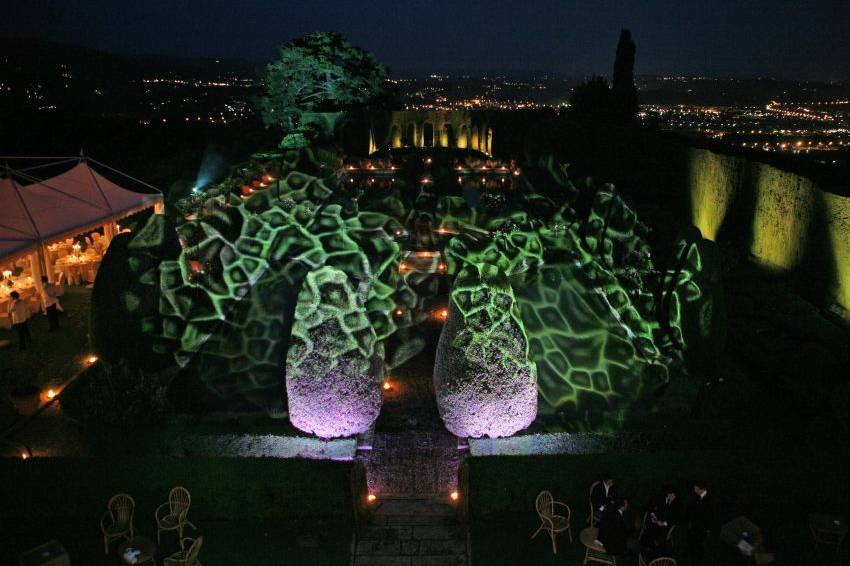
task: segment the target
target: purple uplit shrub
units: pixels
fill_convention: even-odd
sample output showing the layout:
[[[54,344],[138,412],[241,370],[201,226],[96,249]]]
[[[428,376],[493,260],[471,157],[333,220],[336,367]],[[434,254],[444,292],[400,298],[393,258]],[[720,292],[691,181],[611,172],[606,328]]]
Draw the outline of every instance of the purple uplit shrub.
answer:
[[[449,314],[439,341],[435,363],[434,378],[439,411],[447,429],[459,437],[499,437],[510,436],[530,425],[537,416],[537,388],[535,367],[527,360],[524,334],[511,316],[493,318],[482,312],[465,319],[453,301],[449,301]]]
[[[365,432],[377,418],[382,404],[381,379],[381,358],[376,354],[377,338],[354,289],[343,272],[330,267],[324,267],[307,275],[297,303],[291,341],[287,356],[286,383],[290,420],[296,428],[323,438],[349,436]]]

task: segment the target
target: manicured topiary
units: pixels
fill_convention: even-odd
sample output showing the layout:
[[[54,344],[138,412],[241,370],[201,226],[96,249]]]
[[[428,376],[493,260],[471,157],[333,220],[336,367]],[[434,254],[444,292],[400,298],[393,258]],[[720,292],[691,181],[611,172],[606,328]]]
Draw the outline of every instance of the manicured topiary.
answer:
[[[295,318],[286,366],[286,384],[290,420],[297,428],[324,438],[355,435],[366,431],[378,416],[382,403],[381,381],[382,365],[376,334],[365,313],[363,303],[344,272],[327,266],[307,274],[295,311]]]
[[[449,304],[448,317],[439,341],[435,363],[434,378],[439,412],[448,430],[460,437],[509,436],[529,426],[537,416],[537,393],[536,368],[528,358],[528,347],[511,287],[505,283],[485,282],[472,278],[465,281],[456,281]]]

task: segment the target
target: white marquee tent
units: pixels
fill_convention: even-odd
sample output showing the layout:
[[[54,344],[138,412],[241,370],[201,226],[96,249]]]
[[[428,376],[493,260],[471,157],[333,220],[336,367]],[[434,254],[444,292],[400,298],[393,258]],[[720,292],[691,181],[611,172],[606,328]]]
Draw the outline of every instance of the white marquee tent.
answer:
[[[54,272],[46,262],[46,245],[103,227],[105,238],[110,239],[115,234],[116,224],[122,218],[151,207],[161,214],[163,206],[163,196],[158,190],[96,161],[82,158],[64,161],[77,161],[73,167],[55,176],[42,180],[32,176],[28,170],[16,170],[8,168],[0,179],[0,264],[9,263],[29,255],[36,284],[40,288],[40,274],[45,273],[51,281]],[[156,192],[141,193],[127,189],[110,180],[90,166],[90,161]]]

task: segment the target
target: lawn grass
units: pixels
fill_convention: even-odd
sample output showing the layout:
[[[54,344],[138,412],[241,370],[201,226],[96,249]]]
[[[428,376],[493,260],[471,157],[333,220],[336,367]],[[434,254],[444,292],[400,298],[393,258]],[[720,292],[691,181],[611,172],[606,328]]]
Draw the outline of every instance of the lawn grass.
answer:
[[[83,287],[67,287],[61,302],[65,312],[60,314],[60,329],[53,333],[48,332],[48,318],[37,312],[29,322],[33,343],[29,349],[23,352],[18,349],[17,334],[10,330],[0,330],[0,340],[10,340],[11,344],[0,350],[0,375],[5,376],[0,382],[0,425],[9,424],[15,417],[8,399],[8,393],[16,384],[31,384],[41,387],[62,384],[81,369],[82,359],[90,351],[89,328],[89,317],[91,290]]]

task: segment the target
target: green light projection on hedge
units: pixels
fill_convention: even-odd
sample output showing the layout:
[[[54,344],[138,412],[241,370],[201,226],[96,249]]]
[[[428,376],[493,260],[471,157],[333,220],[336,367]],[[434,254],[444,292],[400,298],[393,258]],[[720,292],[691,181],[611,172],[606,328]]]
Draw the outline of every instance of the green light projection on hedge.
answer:
[[[154,336],[157,351],[172,355],[184,368],[179,383],[205,409],[285,411],[287,404],[286,387],[295,375],[304,401],[321,398],[321,382],[359,384],[366,386],[359,413],[334,430],[324,430],[307,416],[300,426],[322,436],[347,434],[374,416],[375,358],[392,368],[424,347],[412,329],[445,301],[443,278],[429,270],[401,269],[398,237],[413,249],[441,250],[453,283],[449,303],[449,317],[435,365],[441,367],[441,410],[464,434],[511,434],[529,423],[534,411],[562,423],[584,420],[589,413],[619,420],[626,411],[650,411],[673,382],[689,381],[681,369],[682,346],[690,356],[706,332],[691,333],[691,320],[701,320],[711,336],[718,327],[719,262],[707,261],[707,244],[692,239],[679,245],[677,259],[665,274],[655,269],[645,239],[646,229],[612,186],[570,182],[564,166],[551,159],[526,167],[507,189],[475,186],[472,200],[453,170],[432,172],[434,183],[421,183],[414,173],[378,189],[369,183],[340,183],[338,157],[305,147],[239,171],[197,203],[196,216],[173,231],[157,216],[128,243],[126,263],[135,281],[123,296],[122,309],[134,314],[139,334]],[[268,169],[280,182],[243,200],[233,194],[242,182]],[[493,386],[515,403],[484,418],[473,417],[478,407],[499,405],[481,392]],[[370,347],[354,356],[351,346],[368,330]],[[298,313],[322,312],[315,325],[300,321]],[[529,383],[537,403],[526,403]],[[499,375],[498,385],[481,376]],[[498,423],[498,412],[514,415]],[[323,294],[322,289],[333,287],[344,291]],[[324,365],[337,357],[342,365]],[[301,371],[315,365],[323,371]],[[313,407],[301,413],[316,416]]]
[[[285,399],[280,375],[296,293],[307,274],[327,265],[345,274],[363,297],[363,306],[377,338],[382,341],[396,329],[392,311],[399,248],[386,232],[391,219],[384,214],[358,211],[356,205],[334,194],[335,178],[307,174],[301,170],[326,171],[309,150],[287,152],[279,171],[280,189],[258,192],[243,202],[226,190],[207,200],[197,220],[187,221],[178,230],[183,246],[176,258],[163,260],[159,267],[160,305],[159,351],[172,352],[177,362],[189,370],[183,378],[201,383],[200,395],[207,394],[206,405],[233,408],[261,408],[274,412],[284,409]]]

